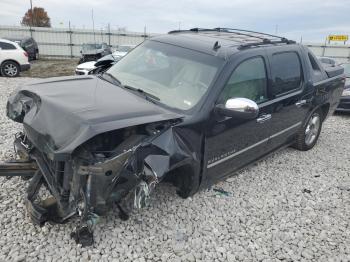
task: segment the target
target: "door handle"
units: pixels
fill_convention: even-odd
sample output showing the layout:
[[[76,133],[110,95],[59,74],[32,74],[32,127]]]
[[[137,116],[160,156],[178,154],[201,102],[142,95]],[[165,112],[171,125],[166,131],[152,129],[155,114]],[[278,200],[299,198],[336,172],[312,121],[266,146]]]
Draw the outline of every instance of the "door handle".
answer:
[[[259,123],[263,123],[271,119],[272,118],[271,114],[264,114],[262,115],[257,118],[257,122]]]
[[[294,104],[298,107],[302,107],[302,106],[307,104],[307,100],[301,100],[297,102]]]

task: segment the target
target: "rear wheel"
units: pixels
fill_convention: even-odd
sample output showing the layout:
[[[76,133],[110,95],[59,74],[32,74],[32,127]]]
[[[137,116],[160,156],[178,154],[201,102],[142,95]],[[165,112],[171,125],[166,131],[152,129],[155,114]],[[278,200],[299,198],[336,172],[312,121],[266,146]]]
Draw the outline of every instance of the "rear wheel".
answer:
[[[322,127],[322,112],[319,110],[315,110],[317,111],[313,112],[307,121],[300,129],[297,135],[295,144],[294,145],[295,148],[302,151],[306,151],[312,148],[313,148],[317,141],[321,131]]]
[[[16,77],[18,76],[20,72],[20,68],[18,64],[16,62],[12,61],[5,61],[1,66],[1,73],[3,76],[10,77]]]
[[[39,51],[35,51],[34,55],[33,60],[38,60],[39,58]]]

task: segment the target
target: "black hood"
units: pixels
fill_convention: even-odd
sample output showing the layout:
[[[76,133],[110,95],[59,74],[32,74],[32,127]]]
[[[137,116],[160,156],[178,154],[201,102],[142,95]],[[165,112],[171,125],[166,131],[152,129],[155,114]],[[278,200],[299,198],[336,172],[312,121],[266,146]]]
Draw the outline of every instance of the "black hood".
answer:
[[[42,151],[57,154],[69,154],[77,147],[97,134],[126,127],[165,120],[180,118],[181,116],[171,111],[167,110],[128,91],[94,76],[75,77],[53,78],[34,82],[16,90],[9,98],[7,108],[7,116],[18,122],[23,122],[24,127],[31,141]]]

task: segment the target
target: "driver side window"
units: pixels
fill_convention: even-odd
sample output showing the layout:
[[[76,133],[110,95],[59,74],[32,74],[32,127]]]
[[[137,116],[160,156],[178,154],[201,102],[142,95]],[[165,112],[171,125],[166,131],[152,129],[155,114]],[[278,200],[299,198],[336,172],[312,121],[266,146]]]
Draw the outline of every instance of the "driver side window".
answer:
[[[219,104],[225,104],[228,99],[233,98],[246,98],[254,101],[258,104],[263,102],[267,100],[267,84],[266,69],[264,61],[262,57],[256,57],[244,61],[235,69],[231,76],[229,80],[226,84],[219,98]]]

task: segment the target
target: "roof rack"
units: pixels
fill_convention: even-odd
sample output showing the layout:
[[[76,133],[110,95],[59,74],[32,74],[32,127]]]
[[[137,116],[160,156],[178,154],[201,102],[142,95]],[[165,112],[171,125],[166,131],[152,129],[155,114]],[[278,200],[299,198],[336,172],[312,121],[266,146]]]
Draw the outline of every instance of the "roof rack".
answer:
[[[194,28],[187,30],[180,30],[170,31],[169,34],[179,33],[184,32],[195,32],[203,34],[210,37],[219,37],[231,41],[236,42],[240,48],[245,48],[249,47],[262,45],[283,43],[288,44],[292,44],[296,43],[295,41],[282,37],[274,35],[258,32],[247,30],[238,29],[230,28],[215,28],[211,29],[199,28]],[[219,33],[215,35],[212,33]]]

